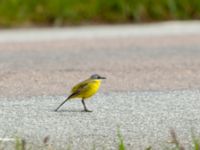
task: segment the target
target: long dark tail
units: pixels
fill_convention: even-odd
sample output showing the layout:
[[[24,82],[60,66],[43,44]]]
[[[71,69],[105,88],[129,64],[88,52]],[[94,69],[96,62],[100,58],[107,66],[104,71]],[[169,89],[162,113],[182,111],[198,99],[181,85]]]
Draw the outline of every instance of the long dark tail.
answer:
[[[69,100],[68,98],[64,100],[55,110],[55,111],[59,111],[58,110],[65,102]]]
[[[57,110],[66,102],[75,95],[78,93],[72,93],[69,97],[62,102],[55,110],[55,111],[59,111]]]

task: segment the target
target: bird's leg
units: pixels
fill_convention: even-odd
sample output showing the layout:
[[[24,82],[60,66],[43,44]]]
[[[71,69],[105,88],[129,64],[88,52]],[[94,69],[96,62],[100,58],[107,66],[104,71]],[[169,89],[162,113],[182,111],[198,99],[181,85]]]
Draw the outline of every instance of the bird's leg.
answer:
[[[84,99],[82,99],[82,103],[84,107],[84,111],[87,112],[93,112],[90,110],[88,110],[85,104]]]

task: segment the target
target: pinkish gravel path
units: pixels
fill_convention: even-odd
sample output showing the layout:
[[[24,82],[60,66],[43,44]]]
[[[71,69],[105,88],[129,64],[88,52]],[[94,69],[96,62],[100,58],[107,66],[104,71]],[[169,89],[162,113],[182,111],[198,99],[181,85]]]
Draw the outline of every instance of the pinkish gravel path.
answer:
[[[197,26],[191,32],[192,23],[186,26],[182,26],[179,22],[175,29],[175,23],[170,24],[151,25],[141,26],[127,26],[113,27],[106,27],[105,31],[105,35],[97,36],[87,27],[85,30],[93,36],[83,36],[87,33],[79,32],[79,28],[75,28],[65,30],[70,32],[71,37],[59,36],[59,33],[54,36],[55,31],[60,29],[48,29],[48,36],[45,31],[46,37],[42,38],[42,29],[38,30],[27,29],[27,32],[23,30],[0,31],[1,38],[0,39],[0,96],[25,96],[48,95],[65,95],[73,84],[86,78],[93,73],[97,73],[107,77],[108,79],[102,86],[102,91],[128,91],[151,90],[167,90],[200,88],[200,33]],[[91,27],[95,31],[99,29],[99,33],[103,31],[100,27]],[[144,33],[138,36],[135,32],[131,33],[131,29],[138,32]],[[158,30],[160,30],[159,34],[152,34],[157,33],[157,26],[161,26]],[[34,36],[30,36],[30,32],[34,32]],[[113,30],[109,35],[109,28]],[[64,34],[65,29],[61,29],[64,30],[60,34]],[[200,23],[196,23],[200,28]],[[174,32],[180,29],[178,33]],[[17,38],[18,34],[21,40]],[[51,35],[53,38],[47,38]],[[4,40],[2,36],[6,36]]]

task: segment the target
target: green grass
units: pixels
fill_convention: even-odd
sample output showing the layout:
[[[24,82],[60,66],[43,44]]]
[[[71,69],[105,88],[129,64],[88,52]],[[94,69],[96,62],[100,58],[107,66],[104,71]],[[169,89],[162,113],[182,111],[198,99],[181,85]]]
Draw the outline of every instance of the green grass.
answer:
[[[119,141],[118,150],[126,150],[123,137],[122,136],[119,129],[118,130],[118,134],[117,134]]]
[[[200,19],[200,0],[0,0],[0,27],[9,27],[30,26],[34,25],[41,26],[52,26],[75,25],[86,24],[109,23],[117,23],[140,22],[146,22],[167,20],[176,19],[182,20],[191,19]]]
[[[25,140],[23,140],[17,137],[16,140],[15,146],[15,150],[25,150],[26,149],[26,145]]]
[[[189,149],[183,146],[180,140],[179,140],[177,135],[174,130],[170,130],[171,138],[170,142],[167,142],[167,146],[166,143],[163,143],[163,148],[159,149],[162,150],[200,150],[200,138],[198,137],[192,132],[192,139],[191,143],[190,143],[186,146],[191,148]],[[14,149],[17,150],[38,150],[38,148],[39,147],[40,147],[39,149],[44,150],[56,150],[49,142],[50,138],[48,136],[43,139],[43,145],[39,146],[38,147],[36,148],[32,147],[26,143],[26,141],[17,137],[15,141]],[[126,147],[126,142],[123,137],[119,129],[118,128],[117,134],[118,140],[118,144],[116,150],[128,150]],[[66,150],[73,150],[72,146],[71,145],[67,145],[66,148]],[[144,149],[145,150],[155,150],[150,146]],[[91,150],[95,150],[96,148],[96,146],[94,145],[92,146],[91,144]],[[2,148],[3,143],[1,143],[1,145],[0,150],[4,150],[3,146]],[[107,148],[102,145],[102,149],[104,149],[106,150]],[[133,147],[131,149],[137,150]]]

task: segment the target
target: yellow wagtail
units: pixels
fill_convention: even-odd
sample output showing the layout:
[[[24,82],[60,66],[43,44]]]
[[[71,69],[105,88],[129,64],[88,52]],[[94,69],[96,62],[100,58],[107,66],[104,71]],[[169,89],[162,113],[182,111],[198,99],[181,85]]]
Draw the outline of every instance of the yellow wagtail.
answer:
[[[82,100],[81,99],[84,109],[84,111],[88,112],[92,112],[89,110],[88,110],[85,104],[84,100],[91,97],[92,96],[97,92],[100,86],[102,78],[103,79],[107,79],[104,77],[102,77],[97,74],[92,75],[89,79],[88,79],[76,85],[72,88],[70,96],[61,103],[55,110],[56,111],[67,101],[70,99],[75,98],[81,98]]]

